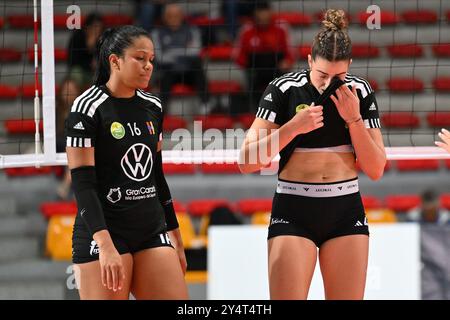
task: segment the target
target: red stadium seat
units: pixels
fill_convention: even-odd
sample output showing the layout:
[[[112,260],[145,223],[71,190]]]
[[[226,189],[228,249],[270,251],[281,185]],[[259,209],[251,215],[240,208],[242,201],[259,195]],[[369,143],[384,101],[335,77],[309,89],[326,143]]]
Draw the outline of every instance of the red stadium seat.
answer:
[[[450,210],[450,193],[445,193],[447,194],[442,194],[440,198],[440,206],[445,209]]]
[[[429,112],[427,115],[427,119],[429,126],[434,127],[440,127],[438,128],[450,126],[450,112]]]
[[[300,45],[298,49],[298,57],[301,59],[306,59],[311,52],[311,45],[306,44],[304,45]]]
[[[30,119],[26,120],[6,120],[4,123],[5,128],[8,134],[34,134],[35,132],[35,121]],[[43,123],[44,122],[40,121],[39,129],[42,133],[43,127]]]
[[[4,19],[0,17],[0,29],[3,28],[4,24]]]
[[[371,79],[367,79],[370,85],[374,91],[377,91],[379,88],[379,86],[377,82],[375,81],[377,80]]]
[[[112,27],[124,25],[128,25],[133,24],[133,19],[131,16],[120,14],[110,14],[108,15],[104,15],[102,16],[102,20],[106,28],[111,27]]]
[[[8,20],[9,26],[12,28],[24,29],[25,28],[33,28],[34,26],[34,21],[33,15],[23,14],[18,14],[16,15],[11,15],[7,18]]]
[[[201,166],[201,171],[206,174],[239,174],[240,172],[239,168],[237,163],[214,163],[210,164],[206,163],[202,163]]]
[[[450,92],[450,77],[446,76],[448,77],[439,77],[433,80],[433,87],[434,87],[436,91],[443,92]]]
[[[223,114],[211,114],[213,115],[201,116],[197,116],[193,119],[196,121],[201,121],[202,123],[202,129],[205,130],[209,129],[214,128],[221,130],[223,130],[233,128],[233,121],[231,117],[227,115]]]
[[[208,17],[210,16],[190,16],[186,17],[186,20],[189,24],[197,26],[220,26],[225,24],[225,21],[223,17],[213,18]]]
[[[380,199],[374,196],[367,195],[363,195],[365,196],[362,196],[362,201],[365,209],[368,210],[375,209],[379,209],[383,207],[382,202]]]
[[[242,126],[242,128],[246,129],[250,128],[252,124],[255,119],[255,114],[251,113],[248,113],[244,114],[238,115],[236,119],[238,123]]]
[[[397,170],[400,171],[419,171],[434,170],[438,170],[440,165],[439,160],[435,159],[418,159],[414,160],[397,160]]]
[[[420,122],[419,117],[414,114],[415,113],[405,112],[390,112],[392,113],[388,113],[382,114],[381,119],[383,126],[389,127],[400,128],[415,128],[419,127]]]
[[[0,48],[0,62],[4,63],[11,62],[17,62],[21,60],[22,58],[22,53],[15,49],[11,48]]]
[[[446,165],[447,169],[450,169],[450,159],[447,159],[443,162],[445,162],[445,167]]]
[[[173,115],[167,115],[164,117],[163,124],[163,130],[166,131],[174,131],[175,129],[184,128],[184,129],[187,128],[187,124],[185,120],[181,117]]]
[[[446,43],[444,44],[434,44],[432,47],[433,52],[436,57],[450,57],[450,43]]]
[[[196,169],[194,164],[181,164],[167,163],[163,163],[163,167],[164,173],[168,175],[179,174],[186,174],[190,175],[191,174],[195,174]]]
[[[28,167],[10,168],[6,168],[5,171],[8,177],[24,177],[29,176],[44,175],[48,175],[53,173],[54,172],[52,167],[47,166],[45,167],[38,168],[34,167]]]
[[[272,15],[272,18],[275,23],[279,23],[284,21],[293,26],[302,26],[306,27],[311,25],[312,21],[312,17],[303,13],[299,12],[277,12]]]
[[[24,84],[20,89],[21,93],[24,98],[34,98],[35,96],[35,84],[33,83],[29,84]],[[38,88],[38,95],[41,96],[42,92],[42,87],[41,83],[39,83]]]
[[[387,196],[385,199],[385,204],[387,208],[392,210],[396,212],[404,212],[416,207],[420,205],[421,204],[421,200],[420,196],[416,195],[390,195],[392,196]]]
[[[240,200],[236,203],[237,209],[238,211],[244,215],[251,215],[255,213],[256,212],[271,212],[272,208],[272,199],[270,198],[264,198],[260,199],[244,199]]]
[[[202,216],[209,215],[212,210],[220,206],[224,206],[227,207],[232,208],[232,206],[227,199],[199,199],[197,200],[193,200],[188,203],[188,211],[190,215],[198,217]]]
[[[382,25],[393,25],[397,24],[400,20],[398,16],[394,13],[396,12],[386,11],[382,11],[380,12],[381,18],[380,16],[380,21]],[[372,16],[372,13],[362,12],[358,14],[358,20],[360,24],[365,25],[366,25],[367,21],[370,16]]]
[[[19,90],[15,87],[7,85],[4,85],[0,84],[0,99],[16,99],[19,94]]]
[[[177,213],[186,212],[186,206],[181,202],[177,200],[173,200],[173,204],[175,212]]]
[[[446,13],[446,17],[449,23],[450,21],[450,11],[449,9]]]
[[[55,61],[59,62],[63,62],[67,60],[68,56],[67,50],[62,48],[55,48],[54,53]],[[34,50],[33,48],[29,48],[27,53],[28,61],[32,63],[34,62]],[[42,56],[41,50],[38,50],[38,59],[41,60]]]
[[[40,210],[44,217],[49,218],[53,216],[60,215],[76,215],[77,213],[77,206],[75,201],[62,201],[58,202],[45,202],[40,205]]]
[[[171,94],[175,96],[193,96],[195,93],[195,91],[191,86],[179,83],[172,86],[171,90]]]
[[[379,56],[379,48],[371,45],[372,44],[363,44],[359,43],[361,44],[352,44],[352,57],[355,58],[375,58]]]
[[[384,168],[384,172],[386,172],[390,170],[392,166],[392,160],[387,160]],[[357,159],[356,164],[356,169],[360,172],[362,172],[362,170],[358,161]]]
[[[240,83],[236,81],[218,80],[214,80],[216,81],[209,81],[208,85],[208,89],[210,93],[214,95],[227,94],[236,94],[242,92],[242,87]]]
[[[227,61],[232,59],[233,49],[233,47],[229,45],[218,45],[214,46],[211,46],[203,49],[201,54],[203,58],[209,58],[210,60],[219,61],[225,60]]]
[[[421,10],[410,10],[403,12],[401,16],[402,16],[403,20],[405,23],[414,24],[433,24],[437,22],[438,18],[437,14],[435,11],[423,9]]]
[[[397,77],[399,78],[394,78],[390,79],[387,83],[388,88],[393,92],[398,93],[420,92],[422,92],[424,88],[424,84],[423,83],[420,79],[410,78],[405,78]]]
[[[420,45],[414,44],[397,44],[395,45],[388,45],[387,49],[391,57],[398,58],[404,58],[419,57],[423,56],[423,49]]]

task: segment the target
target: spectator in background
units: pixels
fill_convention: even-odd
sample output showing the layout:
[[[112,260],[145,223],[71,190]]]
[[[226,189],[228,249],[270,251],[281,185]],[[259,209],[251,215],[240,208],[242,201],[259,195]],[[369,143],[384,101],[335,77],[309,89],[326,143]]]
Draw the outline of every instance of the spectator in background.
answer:
[[[225,25],[227,30],[228,36],[230,41],[235,39],[238,30],[239,24],[239,19],[242,17],[249,17],[253,14],[255,5],[257,2],[257,0],[244,0],[246,1],[238,0],[223,0],[221,6],[222,15],[225,20]]]
[[[65,151],[66,143],[64,131],[64,124],[75,98],[81,94],[81,90],[76,81],[68,77],[62,81],[56,97],[56,149],[57,153],[64,153]],[[66,166],[62,179],[57,188],[56,192],[59,199],[66,200],[69,198],[71,187],[71,182],[70,173]]]
[[[68,45],[68,64],[69,74],[72,79],[76,80],[79,86],[84,89],[92,83],[95,67],[95,53],[97,41],[104,29],[102,18],[98,13],[91,13],[87,16],[82,28],[73,32]]]
[[[421,223],[431,223],[441,225],[446,225],[449,221],[449,213],[447,210],[440,208],[440,204],[439,197],[438,193],[434,190],[428,189],[423,192],[421,196],[422,201],[420,206],[412,209],[407,213],[407,221],[415,221]]]
[[[275,78],[288,71],[292,68],[294,61],[294,57],[291,51],[288,31],[284,28],[274,23],[272,19],[272,11],[267,1],[260,1],[255,4],[254,18],[254,22],[243,27],[237,40],[235,56],[235,60],[237,64],[246,70],[248,95],[250,101],[251,111],[255,111],[259,100],[267,84]]]
[[[146,30],[150,32],[158,22],[159,17],[161,17],[165,4],[167,4],[167,0],[135,0],[135,15],[137,18],[139,25]]]
[[[443,128],[441,132],[438,133],[439,137],[442,139],[442,143],[441,141],[436,141],[435,144],[445,150],[450,153],[450,131],[447,130]]]
[[[174,84],[181,83],[193,86],[198,93],[202,103],[202,110],[209,113],[209,97],[206,76],[204,71],[200,54],[202,47],[200,32],[196,27],[186,24],[183,10],[178,4],[167,4],[164,10],[163,17],[163,26],[153,29],[152,38],[155,46],[156,60],[160,86],[160,95],[165,107],[166,112],[168,112],[170,93]]]

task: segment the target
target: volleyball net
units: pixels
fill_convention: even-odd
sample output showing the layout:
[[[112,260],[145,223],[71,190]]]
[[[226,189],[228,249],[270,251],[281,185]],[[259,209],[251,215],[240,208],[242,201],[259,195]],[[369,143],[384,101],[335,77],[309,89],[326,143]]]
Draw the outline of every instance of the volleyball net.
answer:
[[[349,32],[353,45],[353,60],[349,72],[367,79],[377,95],[384,141],[389,159],[449,159],[450,155],[434,146],[439,130],[450,127],[450,34],[448,30],[450,19],[450,3],[444,0],[408,1],[293,0],[289,1],[268,1],[271,8],[271,21],[285,30],[293,62],[289,71],[301,70],[308,67],[307,60],[313,38],[319,29],[324,8],[340,8],[347,12],[349,20]],[[5,0],[0,3],[0,168],[34,166],[66,165],[65,151],[58,146],[65,103],[77,90],[67,85],[67,79],[75,80],[81,92],[88,84],[89,73],[72,63],[79,49],[72,43],[75,31],[82,29],[93,13],[98,13],[103,27],[133,24],[146,26],[151,33],[164,23],[161,8],[144,1],[113,0],[109,1],[89,0],[68,1],[64,0]],[[156,59],[154,76],[147,90],[164,97],[165,120],[163,161],[169,163],[233,163],[237,161],[240,146],[256,114],[257,97],[261,97],[261,89],[251,77],[253,70],[276,74],[277,65],[285,58],[279,51],[263,55],[253,54],[244,67],[238,58],[242,43],[241,35],[253,17],[255,1],[241,1],[241,7],[234,1],[195,0],[191,1],[175,1],[184,11],[186,24],[194,28],[193,39],[197,46],[177,48],[179,52],[194,59],[184,63],[183,69],[168,80],[164,76],[171,72],[166,65],[170,60],[156,43]]]

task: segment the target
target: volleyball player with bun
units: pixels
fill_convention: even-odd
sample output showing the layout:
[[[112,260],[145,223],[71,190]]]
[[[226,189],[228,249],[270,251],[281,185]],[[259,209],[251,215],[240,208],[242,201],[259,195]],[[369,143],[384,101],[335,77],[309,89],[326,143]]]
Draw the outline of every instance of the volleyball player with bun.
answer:
[[[379,180],[383,175],[386,158],[381,131],[377,104],[373,90],[366,80],[348,73],[351,62],[351,42],[347,30],[347,22],[343,10],[328,9],[325,14],[321,29],[313,40],[312,53],[308,57],[309,69],[285,74],[269,83],[260,101],[256,117],[242,146],[240,156],[240,170],[245,173],[254,172],[268,165],[275,156],[280,153],[277,190],[274,196],[268,235],[268,252],[270,295],[272,299],[306,299],[318,256],[323,279],[326,299],[362,299],[364,294],[368,260],[369,234],[367,221],[358,186],[356,158],[361,169],[373,180]],[[249,161],[259,150],[269,150],[268,158],[258,155],[256,164]],[[261,134],[261,130],[266,130],[268,134]],[[279,146],[273,150],[273,144]]]
[[[73,233],[73,259],[80,299],[128,299],[130,292],[137,299],[187,299],[188,295],[183,275],[187,266],[181,237],[168,186],[162,169],[161,148],[163,111],[160,100],[155,96],[142,90],[148,86],[153,69],[154,47],[148,33],[142,29],[131,25],[105,31],[98,43],[98,61],[94,85],[78,97],[74,102],[65,125],[67,140],[66,148],[78,210]]]

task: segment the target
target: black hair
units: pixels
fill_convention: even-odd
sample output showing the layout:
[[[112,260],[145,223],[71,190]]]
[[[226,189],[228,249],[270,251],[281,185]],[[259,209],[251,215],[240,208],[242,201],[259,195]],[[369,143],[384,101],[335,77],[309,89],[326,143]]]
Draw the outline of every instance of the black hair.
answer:
[[[314,37],[312,48],[312,57],[314,61],[317,55],[329,61],[339,61],[351,59],[351,41],[347,31],[348,22],[346,18],[343,10],[330,9],[325,12],[324,19],[322,22],[322,28],[318,34]]]
[[[84,27],[88,27],[97,22],[103,23],[102,17],[99,13],[95,12],[93,12],[88,14],[84,23]]]
[[[149,33],[142,28],[130,25],[126,25],[115,28],[110,28],[104,31],[98,41],[96,49],[97,63],[94,80],[94,84],[98,86],[106,84],[108,82],[110,75],[110,68],[109,57],[111,54],[115,54],[120,57],[123,57],[124,51],[131,46],[134,40],[139,37],[144,36],[151,39]]]
[[[432,189],[428,189],[424,191],[421,196],[424,203],[431,203],[436,201],[440,198],[439,197],[436,191]]]

